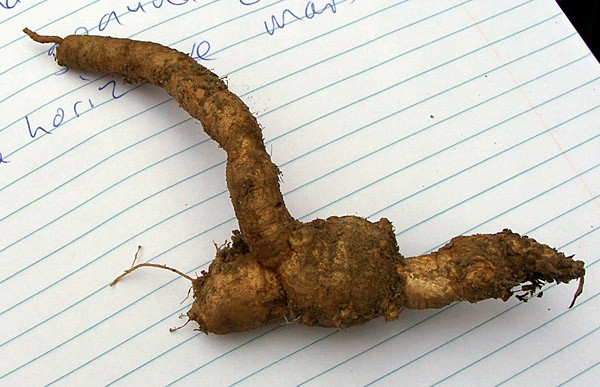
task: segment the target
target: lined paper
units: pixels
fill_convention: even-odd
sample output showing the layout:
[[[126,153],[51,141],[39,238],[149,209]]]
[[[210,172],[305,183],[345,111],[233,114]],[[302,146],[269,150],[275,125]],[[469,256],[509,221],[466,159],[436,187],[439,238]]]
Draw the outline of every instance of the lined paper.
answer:
[[[0,5],[0,83],[0,230],[0,385],[399,385],[518,385],[530,383],[585,385],[600,377],[598,251],[600,244],[600,66],[553,0],[376,0],[237,0],[91,1],[77,2],[1,0]],[[192,275],[208,268],[214,254],[214,243],[223,243],[237,226],[224,180],[225,155],[164,91],[145,85],[130,85],[108,75],[81,72],[57,67],[49,48],[31,42],[20,32],[24,26],[43,34],[89,33],[156,41],[187,53],[224,78],[262,122],[267,149],[283,173],[282,191],[291,213],[302,220],[347,214],[392,220],[403,255],[410,256],[436,250],[454,236],[513,229],[585,261],[587,273],[584,292],[573,309],[567,309],[577,284],[544,287],[543,296],[527,303],[492,301],[453,304],[441,310],[403,311],[397,321],[386,323],[381,319],[343,331],[286,324],[223,336],[201,334],[191,324],[171,334],[168,329],[186,322],[177,317],[189,309],[188,282],[165,271],[139,270],[112,288],[107,285],[130,264],[139,245],[139,261],[166,264]]]

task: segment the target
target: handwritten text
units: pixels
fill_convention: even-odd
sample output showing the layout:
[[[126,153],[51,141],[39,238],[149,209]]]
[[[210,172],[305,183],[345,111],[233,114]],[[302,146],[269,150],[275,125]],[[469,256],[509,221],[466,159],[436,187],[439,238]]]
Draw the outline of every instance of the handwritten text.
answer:
[[[273,35],[277,29],[283,29],[290,20],[293,21],[312,20],[315,16],[320,15],[329,10],[334,14],[337,12],[337,8],[335,0],[329,0],[331,1],[319,7],[312,1],[309,1],[305,4],[303,12],[298,10],[294,11],[290,9],[284,9],[279,17],[276,15],[271,15],[270,21],[265,21],[264,24],[266,31],[269,35]]]
[[[18,3],[19,4],[22,2],[19,0],[13,0],[12,2],[9,0],[0,1],[0,7],[4,9],[12,9],[16,7]],[[1,158],[0,156],[0,160],[1,162]]]
[[[305,3],[303,8],[298,7],[293,9],[286,8],[276,14],[272,14],[269,19],[263,22],[266,32],[272,36],[276,30],[285,28],[287,24],[297,21],[305,21],[314,19],[317,16],[329,11],[330,14],[336,14],[338,4],[348,0],[337,1],[333,0],[317,1],[310,0]],[[261,0],[239,0],[240,4],[244,6],[250,6],[258,4]]]
[[[165,6],[181,6],[197,2],[199,0],[152,0],[144,2],[140,1],[130,2],[126,5],[120,5],[121,9],[115,9],[98,16],[98,23],[90,27],[79,26],[74,29],[74,34],[81,35],[89,35],[90,31],[97,29],[102,32],[113,26],[125,26],[124,17],[130,14],[144,14],[152,10],[157,10]],[[33,138],[46,134],[52,134],[52,130],[57,128],[67,120],[80,117],[85,111],[94,108],[94,104],[91,98],[84,100],[78,100],[67,106],[58,107],[53,114],[45,124],[39,125],[28,114],[23,118],[28,137]],[[189,55],[196,61],[207,61],[215,59],[210,57],[212,45],[208,40],[197,40],[192,43]],[[114,100],[123,96],[125,92],[118,92],[115,80],[111,80],[97,89],[101,92],[106,90]],[[11,9],[21,4],[21,0],[0,0],[0,9]],[[70,69],[66,67],[54,74],[58,76],[66,74]],[[53,44],[48,51],[48,56],[54,55],[57,45]],[[10,162],[0,152],[0,165]],[[246,0],[248,6],[261,0]],[[88,81],[80,75],[81,80]]]
[[[28,136],[33,139],[43,134],[52,134],[52,131],[60,126],[65,122],[65,118],[69,118],[72,119],[80,117],[83,113],[92,109],[95,107],[91,97],[86,100],[77,100],[68,105],[68,111],[64,105],[56,108],[56,112],[51,115],[50,119],[45,125],[40,125],[32,124],[32,120],[27,114],[24,118]],[[110,93],[110,99],[118,99],[125,95],[128,91],[120,92],[117,91],[117,82],[113,79],[112,79],[97,88],[99,92]],[[0,154],[0,163],[5,163],[8,161],[3,161]],[[87,81],[84,77],[80,79]]]

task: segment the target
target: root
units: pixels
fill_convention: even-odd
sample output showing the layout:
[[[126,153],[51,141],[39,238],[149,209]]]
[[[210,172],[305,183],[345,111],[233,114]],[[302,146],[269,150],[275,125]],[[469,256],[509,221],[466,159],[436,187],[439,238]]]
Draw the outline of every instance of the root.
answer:
[[[181,276],[192,282],[195,280],[183,272],[165,265],[156,264],[152,263],[142,263],[134,266],[126,270],[120,275],[113,280],[110,285],[111,287],[113,286],[124,277],[136,270],[142,267],[151,267],[168,270]]]
[[[584,280],[584,276],[582,275],[578,280],[578,287],[575,293],[571,303],[569,307],[569,309],[573,307],[575,303],[577,298],[582,294],[583,290]]]
[[[61,37],[55,36],[40,35],[34,32],[27,28],[24,28],[23,31],[25,33],[33,40],[39,43],[50,43],[61,44],[63,40]]]
[[[192,288],[193,290],[193,285],[189,287],[188,290],[186,297],[180,302],[180,306],[181,305],[189,298]],[[189,278],[188,276],[187,278]]]
[[[279,170],[272,162],[265,148],[260,127],[248,108],[238,96],[228,90],[227,86],[218,76],[199,64],[188,55],[155,43],[88,35],[70,35],[64,38],[38,35],[27,29],[26,34],[39,43],[57,43],[56,59],[59,64],[77,70],[107,72],[133,82],[146,82],[164,89],[193,117],[199,120],[205,132],[225,150],[228,156],[226,178],[234,209],[244,241],[262,263],[268,266],[276,266],[290,253],[287,240],[296,223],[287,210],[279,186]]]
[[[191,282],[193,282],[193,278],[178,270],[164,265],[155,264],[151,263],[145,263],[134,265],[138,258],[138,256],[142,248],[139,244],[132,263],[130,268],[126,270],[120,275],[113,280],[110,285],[111,287],[113,286],[124,277],[134,271],[142,267],[153,267],[168,270],[177,274],[187,279]],[[188,291],[188,297],[189,295],[189,289]],[[184,299],[182,303],[186,300]]]
[[[547,282],[565,283],[580,279],[571,307],[583,289],[584,264],[532,239],[505,230],[499,233],[458,237],[435,253],[406,259],[400,254],[391,222],[384,218],[374,222],[354,216],[332,217],[303,223],[293,218],[286,208],[279,185],[280,172],[265,148],[262,129],[249,109],[218,76],[185,54],[155,43],[96,36],[71,35],[64,38],[39,35],[26,28],[25,33],[36,42],[58,44],[55,54],[58,64],[77,70],[107,72],[133,82],[146,82],[164,89],[193,117],[199,120],[204,130],[227,154],[226,181],[240,230],[233,232],[232,242],[216,247],[216,257],[206,273],[195,279],[171,267],[150,263],[135,264],[141,247],[137,250],[131,267],[113,281],[111,286],[140,267],[152,267],[169,270],[192,282],[194,302],[187,316],[199,324],[200,330],[220,334],[247,330],[282,321],[343,329],[382,316],[388,321],[396,319],[403,308],[439,308],[457,301],[476,302],[491,298],[508,300],[515,292],[524,302]],[[290,322],[286,316],[296,316]]]
[[[130,268],[133,268],[140,252],[142,248],[141,244],[140,246],[139,244],[133,260]]]
[[[285,315],[283,316],[284,320],[285,321],[280,324],[282,326],[292,324],[299,323],[300,319],[301,321],[301,316],[299,316],[293,319],[294,320],[289,320],[287,316]]]
[[[184,324],[178,327],[175,327],[169,328],[169,332],[173,333],[174,332],[183,328],[190,322],[190,318],[188,316],[187,320]],[[181,319],[182,318],[185,316],[187,317],[185,314],[180,314],[179,318]]]
[[[478,302],[490,298],[507,300],[513,295],[521,301],[525,302],[547,283],[567,283],[572,280],[579,279],[579,285],[573,299],[572,305],[583,289],[584,265],[582,261],[575,261],[561,253],[528,237],[522,236],[505,229],[502,233],[457,237],[436,252],[423,256],[406,259],[402,266],[406,280],[407,306],[415,309],[432,308],[439,308],[456,301]]]

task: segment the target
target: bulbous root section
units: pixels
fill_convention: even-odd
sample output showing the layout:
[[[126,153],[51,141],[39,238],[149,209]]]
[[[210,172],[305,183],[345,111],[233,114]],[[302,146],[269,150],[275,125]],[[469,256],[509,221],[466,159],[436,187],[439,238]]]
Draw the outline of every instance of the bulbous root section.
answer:
[[[189,318],[198,322],[202,331],[221,334],[253,328],[283,320],[309,325],[344,328],[363,323],[379,316],[391,321],[397,318],[402,308],[439,308],[457,301],[475,302],[491,298],[508,300],[513,293],[523,302],[546,282],[566,283],[579,278],[580,284],[573,300],[581,293],[585,271],[584,264],[528,237],[522,237],[508,230],[495,234],[459,236],[435,253],[405,259],[399,254],[390,222],[385,219],[372,223],[357,217],[334,217],[326,220],[318,220],[299,226],[292,235],[291,245],[294,252],[276,271],[261,265],[244,254],[244,245],[234,239],[233,246],[221,249],[207,273],[193,281],[195,302],[188,314]]]
[[[343,328],[360,324],[380,316],[389,321],[397,318],[402,308],[420,309],[440,308],[457,301],[476,302],[491,298],[507,300],[514,294],[520,301],[525,301],[546,283],[567,283],[577,278],[580,282],[572,303],[581,293],[585,271],[584,264],[532,239],[506,230],[496,234],[482,234],[456,237],[438,251],[422,256],[403,258],[398,251],[391,223],[384,218],[375,223],[353,216],[317,220],[300,225],[294,232],[290,241],[294,253],[276,270],[265,266],[251,256],[239,233],[233,233],[233,243],[218,249],[216,257],[207,272],[194,279],[170,267],[147,263],[133,266],[114,280],[112,285],[139,267],[155,267],[172,271],[192,282],[195,301],[186,316],[198,323],[201,331],[223,334],[256,328],[283,320],[308,325]]]
[[[515,291],[523,301],[547,282],[568,282],[573,279],[581,279],[575,298],[581,293],[584,273],[583,264],[549,247],[506,230],[498,234],[458,237],[435,253],[406,259],[400,255],[391,223],[387,219],[371,222],[354,216],[336,217],[304,223],[298,222],[288,212],[279,188],[279,171],[265,150],[260,127],[247,107],[217,76],[186,55],[155,43],[95,36],[43,36],[26,29],[25,33],[37,42],[59,44],[55,52],[58,63],[75,69],[111,73],[132,82],[147,82],[163,88],[192,116],[200,120],[203,130],[227,152],[226,180],[240,228],[233,236],[231,244],[219,249],[215,260],[201,277],[194,279],[175,269],[150,263],[133,266],[114,280],[113,284],[140,267],[157,267],[175,272],[192,282],[195,300],[187,316],[199,324],[201,331],[220,334],[248,330],[284,319],[302,324],[344,328],[363,323],[379,316],[391,321],[397,318],[402,308],[439,308],[456,301],[475,302],[489,298],[508,299]]]

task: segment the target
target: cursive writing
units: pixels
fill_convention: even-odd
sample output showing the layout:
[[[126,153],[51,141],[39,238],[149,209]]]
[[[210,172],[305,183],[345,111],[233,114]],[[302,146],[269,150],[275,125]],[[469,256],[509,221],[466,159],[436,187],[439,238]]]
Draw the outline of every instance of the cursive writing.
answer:
[[[93,109],[95,106],[91,98],[88,98],[87,101],[77,100],[68,105],[69,110],[65,110],[65,104],[56,108],[56,112],[52,115],[47,123],[42,125],[32,125],[32,119],[27,115],[24,117],[27,133],[32,139],[42,134],[52,134],[52,130],[56,129],[65,122],[65,118],[78,118],[86,111]],[[129,90],[122,92],[117,92],[117,83],[113,78],[97,88],[98,92],[110,92],[110,99],[118,99],[125,95]],[[83,81],[88,81],[86,78],[80,77]]]
[[[103,15],[100,20],[98,26],[99,31],[102,31],[106,29],[109,24],[112,20],[116,21],[118,24],[123,25],[120,21],[118,16],[115,11],[110,11],[112,12]]]
[[[19,0],[13,0],[11,4],[10,0],[6,0],[2,1],[0,0],[0,7],[4,9],[12,9],[16,7],[18,3],[19,4],[22,2]],[[0,159],[1,161],[1,157]]]
[[[128,5],[126,7],[129,12],[136,12],[141,11],[145,13],[147,11],[144,7],[150,4],[156,9],[161,8],[165,3],[171,5],[177,6],[184,5],[190,2],[195,2],[198,0],[181,0],[177,1],[173,0],[167,0],[166,2],[163,0],[153,0],[142,5],[142,2],[138,1],[135,8]]]
[[[338,3],[342,3],[349,0],[343,0],[336,3],[336,0],[328,0],[322,1],[314,0],[310,0],[305,3],[303,8],[298,7],[293,9],[286,8],[276,14],[272,14],[268,19],[263,22],[266,32],[272,36],[276,30],[285,28],[287,24],[296,21],[311,20],[315,18],[316,16],[321,15],[328,11],[332,14],[336,14]],[[250,6],[258,4],[261,0],[239,0],[239,3],[244,6]],[[349,3],[351,4],[355,1],[353,0]]]

